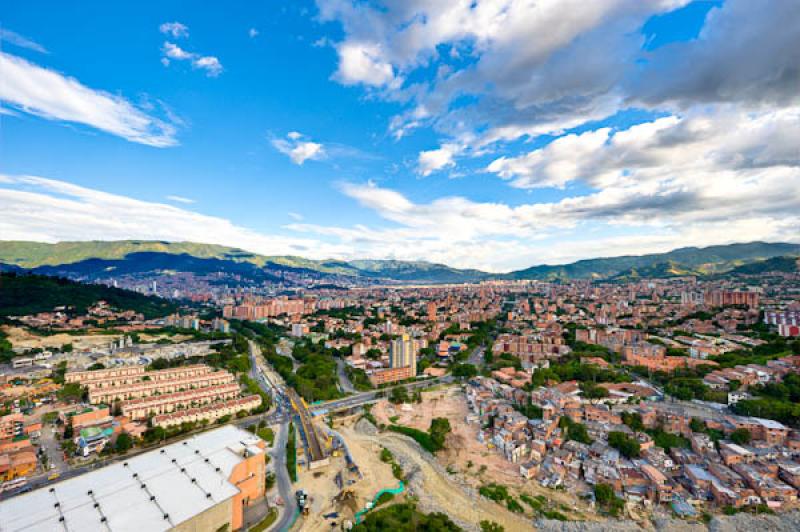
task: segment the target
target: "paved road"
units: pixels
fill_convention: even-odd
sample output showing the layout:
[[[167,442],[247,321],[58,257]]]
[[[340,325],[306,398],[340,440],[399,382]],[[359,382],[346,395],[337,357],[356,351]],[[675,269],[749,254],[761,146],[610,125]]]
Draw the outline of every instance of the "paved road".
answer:
[[[479,368],[483,366],[484,362],[484,353],[487,348],[483,345],[482,345],[475,348],[470,355],[468,359],[468,363],[473,365]]]
[[[376,402],[387,393],[392,387],[379,390],[360,393],[344,398],[313,405],[312,411],[329,411],[342,410]],[[439,384],[444,384],[453,382],[454,378],[448,375],[443,377],[418,381],[401,385],[408,390],[412,390],[430,387]]]
[[[285,393],[281,377],[271,370],[261,355],[261,351],[254,341],[249,341],[249,353],[251,360],[251,376],[263,390],[272,396],[276,406],[272,418],[268,423],[279,425],[274,444],[270,452],[273,461],[276,478],[276,486],[283,503],[279,508],[279,517],[269,530],[283,532],[288,530],[294,519],[297,510],[292,490],[292,484],[288,474],[286,463],[286,446],[288,438],[289,422],[291,418],[291,407]]]
[[[343,392],[348,393],[357,393],[357,391],[350,380],[345,371],[346,363],[340,358],[336,358],[338,379],[339,379],[340,386]]]
[[[288,424],[281,424],[275,439],[275,444],[270,453],[273,461],[276,478],[276,484],[279,495],[283,501],[283,506],[279,508],[279,517],[273,525],[272,530],[283,532],[288,530],[293,520],[296,509],[295,501],[292,491],[291,479],[289,477],[286,462],[286,446],[288,438]]]

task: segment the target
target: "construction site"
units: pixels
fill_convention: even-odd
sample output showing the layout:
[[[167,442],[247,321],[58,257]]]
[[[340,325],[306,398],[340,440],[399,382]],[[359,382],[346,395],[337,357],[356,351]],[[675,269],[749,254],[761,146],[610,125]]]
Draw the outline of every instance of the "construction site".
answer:
[[[481,481],[447,471],[450,454],[444,454],[442,462],[419,447],[417,443],[405,436],[391,432],[381,432],[365,418],[362,411],[326,419],[332,426],[322,423],[322,416],[310,420],[327,462],[314,468],[308,467],[309,462],[313,462],[313,447],[298,449],[298,480],[293,486],[301,516],[295,522],[291,530],[312,532],[344,528],[357,522],[373,508],[404,501],[409,495],[414,497],[423,512],[443,512],[465,530],[478,530],[481,520],[495,521],[509,530],[530,529],[530,520],[478,496],[474,486]],[[394,417],[403,410],[408,421],[422,413],[415,424],[421,426],[429,422],[432,413],[453,415],[453,426],[462,424],[454,418],[460,414],[460,409],[445,403],[457,400],[449,391],[429,393],[421,405],[415,405],[413,410],[381,401],[374,408],[379,423],[388,423],[388,417]],[[512,478],[511,471],[507,471],[506,482]],[[454,443],[459,442],[459,435],[455,435]],[[455,453],[451,459],[455,461],[459,458]],[[392,461],[384,460],[391,455]]]

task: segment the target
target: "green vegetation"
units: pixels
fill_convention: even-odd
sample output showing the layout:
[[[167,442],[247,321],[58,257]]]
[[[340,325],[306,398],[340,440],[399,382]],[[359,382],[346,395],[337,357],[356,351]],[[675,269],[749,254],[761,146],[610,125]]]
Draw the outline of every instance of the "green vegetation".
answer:
[[[445,439],[451,428],[449,422],[446,418],[434,418],[427,433],[420,430],[405,426],[392,424],[387,429],[409,436],[422,446],[427,451],[434,453],[444,448]]]
[[[297,466],[296,459],[297,461],[296,446],[296,435],[293,423],[290,423],[288,437],[286,447],[286,464],[289,476],[293,483],[297,481]]]
[[[87,309],[99,301],[105,301],[113,308],[120,310],[131,310],[144,315],[146,320],[167,315],[176,311],[177,307],[169,301],[156,297],[148,296],[131,291],[94,284],[83,284],[60,278],[31,275],[17,275],[13,273],[0,273],[0,283],[3,287],[0,291],[0,316],[25,315],[51,311],[56,307],[63,306],[68,307],[68,312],[75,314],[85,314]]]
[[[349,365],[345,367],[345,373],[355,389],[359,391],[369,391],[373,389],[373,387],[365,371],[360,368],[354,368]]]
[[[269,408],[271,404],[271,397],[264,391],[261,388],[255,380],[246,375],[240,375],[240,381],[245,387],[248,393],[260,396],[262,401],[260,406],[252,410],[252,414],[256,414],[266,412]]]
[[[410,402],[410,397],[407,390],[404,386],[395,386],[391,391],[389,397],[389,401],[395,404],[407,403]]]
[[[567,440],[571,440],[586,444],[591,444],[592,440],[589,436],[585,425],[573,421],[567,416],[562,416],[559,421],[559,427],[565,431],[565,436]]]
[[[501,485],[493,483],[479,487],[479,494],[499,504],[505,503],[508,510],[515,513],[523,513],[524,509],[520,503],[510,494],[506,486]]]
[[[77,383],[64,384],[61,389],[57,391],[57,396],[61,401],[72,402],[77,402],[82,400],[85,394],[85,391],[81,385]]]
[[[391,465],[393,474],[397,479],[403,481],[405,477],[402,467],[398,464],[397,464],[393,455],[388,449],[382,448],[380,456],[381,461]]]
[[[231,344],[216,344],[215,351],[206,356],[205,362],[210,365],[217,368],[224,368],[234,373],[246,373],[250,371],[251,367],[251,363],[248,354],[248,343],[246,337],[240,334],[232,334]]]
[[[502,502],[508,499],[510,495],[506,486],[501,485],[493,483],[479,487],[479,494],[495,502]]]
[[[585,382],[580,384],[581,392],[582,396],[586,399],[600,399],[609,397],[609,392],[607,389],[588,382]]]
[[[618,515],[624,507],[624,501],[615,495],[613,488],[607,484],[601,483],[594,486],[594,492],[595,498],[599,506],[606,510],[610,514],[614,516]]]
[[[394,498],[394,494],[389,492],[383,492],[377,499],[375,502],[375,506],[379,506],[386,503],[390,501]]]
[[[296,389],[299,394],[308,402],[337,399],[343,396],[338,387],[337,365],[333,357],[337,351],[324,347],[324,341],[314,345],[309,339],[296,344],[293,349],[292,356],[301,364],[294,373],[287,373],[285,364],[282,371],[276,368],[287,383]]]
[[[581,353],[576,352],[568,357],[563,357],[563,362],[545,369],[538,369],[533,372],[531,385],[527,385],[527,389],[532,390],[544,385],[548,381],[562,382],[575,380],[581,383],[586,383],[585,388],[591,393],[600,394],[604,393],[596,390],[595,384],[605,382],[617,383],[622,382],[628,382],[632,379],[624,373],[611,369],[604,369],[592,364],[583,364],[580,359]],[[606,350],[597,352],[588,351],[589,356],[600,356]]]
[[[450,520],[445,514],[439,513],[426,514],[419,512],[413,503],[404,503],[389,506],[369,513],[362,523],[355,525],[351,531],[356,532],[383,532],[387,531],[398,532],[457,532],[462,530]]]
[[[477,376],[478,372],[477,368],[474,365],[465,363],[453,365],[452,371],[452,375],[459,378],[468,379]]]
[[[121,432],[117,437],[116,441],[114,445],[116,452],[123,453],[127,452],[133,445],[133,440],[131,436],[126,432]]]
[[[265,518],[254,526],[249,527],[249,532],[263,532],[269,529],[272,524],[277,520],[278,516],[278,511],[276,507],[272,507],[269,511]]]
[[[621,416],[623,423],[636,432],[640,432],[644,430],[644,425],[640,414],[633,412],[623,412]]]
[[[275,435],[273,430],[268,427],[257,428],[256,435],[265,441],[269,443],[271,447],[274,443]]]
[[[492,521],[483,520],[480,522],[481,532],[505,532],[504,527]]]
[[[749,389],[750,393],[758,397],[753,399],[742,400],[733,405],[733,410],[738,414],[772,419],[796,427],[800,426],[800,375],[790,374],[785,377],[781,383],[772,383],[760,386],[754,386]]]
[[[449,420],[446,418],[433,418],[429,428],[429,434],[433,443],[437,448],[437,450],[444,448],[446,436],[451,432],[451,426]]]
[[[4,331],[0,330],[0,363],[9,363],[15,355],[14,351],[13,351],[11,342],[7,340],[7,335]]]
[[[530,419],[542,419],[543,411],[541,407],[532,403],[528,395],[528,402],[524,405],[520,405],[516,403],[512,405],[515,409],[523,415]]]
[[[509,498],[506,505],[508,510],[514,513],[523,513],[524,509],[520,503],[513,498]]]
[[[730,438],[734,443],[742,445],[750,442],[751,438],[751,434],[746,428],[740,428],[735,430],[730,434]]]
[[[617,431],[611,431],[608,435],[608,442],[610,446],[618,450],[624,457],[629,459],[634,458],[638,458],[640,455],[640,444],[635,438],[627,436],[625,433]]]
[[[655,445],[662,448],[668,453],[673,448],[689,448],[691,444],[688,439],[680,435],[666,432],[659,428],[646,430],[646,431],[653,439]]]
[[[711,246],[706,248],[686,247],[664,253],[584,260],[564,265],[541,265],[510,273],[506,277],[516,279],[537,279],[541,280],[591,278],[608,278],[630,269],[637,269],[640,276],[646,275],[646,269],[665,263],[673,263],[670,267],[707,273],[726,271],[745,263],[759,261],[770,257],[800,255],[800,246],[793,244],[753,242],[754,243]],[[664,274],[659,266],[656,273]]]

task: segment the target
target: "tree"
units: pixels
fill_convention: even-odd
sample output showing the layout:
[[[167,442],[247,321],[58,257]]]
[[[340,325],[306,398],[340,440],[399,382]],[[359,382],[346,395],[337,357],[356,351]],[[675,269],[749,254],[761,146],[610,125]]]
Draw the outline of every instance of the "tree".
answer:
[[[748,444],[751,440],[751,434],[746,428],[740,428],[733,431],[730,435],[730,439],[735,443],[740,445],[744,444]]]
[[[694,432],[704,432],[705,430],[705,425],[703,421],[698,418],[692,418],[690,422],[690,429]]]
[[[453,367],[452,374],[455,377],[469,379],[476,376],[478,373],[477,369],[473,364],[458,364]]]
[[[434,444],[438,449],[444,448],[444,445],[446,437],[451,431],[451,426],[449,420],[446,418],[434,418],[431,422],[429,433]]]
[[[117,452],[124,453],[128,451],[133,445],[133,440],[131,436],[126,432],[121,432],[118,436],[115,443],[115,448]]]
[[[389,401],[395,404],[405,403],[409,402],[409,398],[407,390],[404,386],[397,386],[392,389],[389,399]]]
[[[603,483],[599,483],[594,486],[594,493],[597,503],[613,515],[617,515],[621,511],[624,506],[624,501],[616,496],[613,489],[610,485]]]
[[[608,441],[609,445],[617,449],[625,458],[638,458],[640,455],[640,443],[635,439],[627,436],[625,433],[617,431],[610,431],[608,437]]]
[[[600,504],[603,505],[610,503],[615,497],[615,494],[612,487],[610,485],[602,483],[594,485],[594,492],[596,501]]]
[[[504,532],[505,530],[503,526],[496,523],[492,521],[484,520],[480,522],[481,532]]]
[[[632,430],[636,432],[642,432],[645,428],[642,419],[641,415],[637,412],[623,412],[621,416],[624,424],[628,426]]]

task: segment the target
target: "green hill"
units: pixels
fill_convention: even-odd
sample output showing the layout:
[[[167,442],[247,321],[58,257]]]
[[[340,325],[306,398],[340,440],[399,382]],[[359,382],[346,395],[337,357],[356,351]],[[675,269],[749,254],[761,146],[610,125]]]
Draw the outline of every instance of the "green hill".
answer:
[[[739,266],[728,272],[734,274],[754,275],[772,272],[778,272],[791,273],[800,271],[800,258],[796,257],[774,257],[769,259]]]
[[[206,272],[210,267],[232,270],[251,278],[261,276],[253,267],[273,272],[283,270],[307,271],[313,273],[403,281],[450,282],[467,282],[485,278],[488,274],[475,270],[461,270],[444,265],[418,261],[372,260],[356,261],[314,260],[296,256],[271,256],[261,255],[237,248],[188,242],[174,242],[129,240],[125,241],[99,241],[46,243],[19,241],[0,241],[0,265],[30,269],[37,273],[52,275],[65,275],[77,273],[92,277],[92,273],[123,269],[127,271],[150,271],[156,264],[167,265],[178,271],[193,271]],[[219,261],[225,261],[231,264],[226,267]],[[183,257],[179,262],[175,256]]]
[[[631,268],[613,275],[610,279],[624,281],[634,281],[638,279],[649,278],[665,278],[687,276],[694,276],[703,275],[700,271],[689,268],[675,261],[668,261],[638,268]]]
[[[661,264],[671,264],[679,270],[693,271],[701,275],[727,272],[741,265],[780,256],[800,256],[800,244],[754,242],[753,243],[712,246],[703,248],[691,247],[677,249],[670,252],[637,256],[624,256],[583,260],[563,265],[541,265],[509,273],[503,277],[511,279],[536,279],[540,280],[571,279],[604,279],[634,271],[640,276],[644,276],[644,272]]]
[[[167,315],[176,311],[177,307],[169,301],[156,297],[148,296],[131,291],[102,285],[78,283],[61,278],[33,275],[20,275],[13,273],[0,273],[0,316],[16,316],[50,311],[59,306],[71,307],[77,313],[81,314],[98,301],[105,301],[112,307],[118,310],[131,310],[144,314],[146,320]]]
[[[590,259],[559,265],[540,265],[506,274],[494,275],[471,269],[459,269],[423,261],[373,260],[314,260],[296,256],[267,256],[232,247],[199,243],[127,240],[111,241],[64,242],[53,244],[16,241],[0,241],[0,269],[12,270],[18,268],[33,269],[33,273],[76,276],[80,279],[101,277],[111,271],[134,273],[168,270],[197,272],[222,271],[239,274],[244,278],[257,281],[273,278],[283,271],[306,272],[324,279],[326,275],[339,275],[370,280],[388,279],[401,282],[460,283],[492,278],[553,280],[584,279],[631,279],[688,275],[709,275],[730,272],[745,273],[736,269],[742,266],[779,257],[800,257],[800,244],[758,242],[715,246],[702,248],[686,247],[665,253]]]

